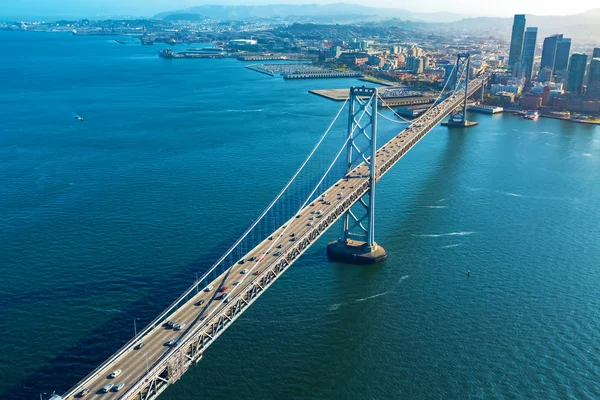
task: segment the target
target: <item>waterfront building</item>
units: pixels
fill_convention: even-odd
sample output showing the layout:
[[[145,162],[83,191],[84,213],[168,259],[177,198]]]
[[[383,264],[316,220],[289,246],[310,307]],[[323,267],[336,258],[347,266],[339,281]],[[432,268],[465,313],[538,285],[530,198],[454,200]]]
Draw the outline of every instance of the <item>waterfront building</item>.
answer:
[[[539,109],[542,105],[543,99],[542,101],[542,96],[534,94],[529,93],[521,97],[520,104],[522,109],[531,110],[535,110]]]
[[[588,78],[588,82],[586,94],[587,99],[600,100],[600,57],[596,58],[593,58],[590,63]]]
[[[495,94],[495,99],[494,103],[498,105],[502,105],[504,106],[511,105],[515,100],[515,95],[514,93],[504,92],[499,92]]]
[[[550,86],[546,86],[543,88],[542,97],[542,106],[547,106],[550,102],[551,94],[551,90]]]
[[[525,33],[523,46],[522,61],[524,68],[524,72],[527,83],[530,81],[533,73],[533,68],[535,53],[537,38],[538,27],[528,27]]]
[[[571,56],[568,69],[567,90],[574,93],[578,95],[582,95],[583,91],[583,87],[587,63],[587,54],[583,53],[575,53]]]
[[[490,87],[490,92],[493,96],[501,92],[510,93],[511,93],[517,96],[521,95],[523,89],[523,85],[505,84],[492,84]]]
[[[562,37],[557,43],[556,53],[553,73],[556,73],[558,71],[562,71],[567,70],[569,59],[571,44],[571,39]]]
[[[514,20],[512,30],[511,41],[509,55],[509,67],[513,67],[513,65],[520,63],[523,51],[524,35],[526,23],[526,19],[525,15],[518,14],[514,16]]]
[[[555,34],[544,39],[543,46],[541,62],[541,70],[546,68],[550,70],[552,75],[554,72],[556,55],[556,51],[558,46],[558,42],[563,39],[563,34]]]
[[[234,39],[229,41],[230,45],[235,47],[252,46],[257,45],[257,40],[251,39]]]
[[[600,47],[596,48],[594,48],[593,51],[592,58],[600,58]]]
[[[350,66],[358,66],[366,64],[369,60],[369,55],[364,53],[342,53],[339,58],[340,62]]]

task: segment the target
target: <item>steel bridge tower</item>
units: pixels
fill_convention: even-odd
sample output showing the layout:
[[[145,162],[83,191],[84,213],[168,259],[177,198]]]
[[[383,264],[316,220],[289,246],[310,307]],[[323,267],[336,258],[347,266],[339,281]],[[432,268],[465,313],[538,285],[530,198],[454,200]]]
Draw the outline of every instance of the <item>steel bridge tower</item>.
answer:
[[[461,53],[457,55],[454,73],[456,77],[454,92],[460,94],[459,90],[464,92],[464,101],[462,107],[451,114],[448,121],[441,124],[450,127],[469,127],[477,125],[477,122],[469,121],[467,119],[467,102],[469,90],[470,70],[470,53]],[[463,88],[459,86],[464,82]]]
[[[359,264],[371,264],[385,260],[387,256],[386,250],[375,242],[374,233],[375,192],[377,179],[376,170],[378,97],[377,88],[368,88],[363,86],[350,88],[348,124],[348,141],[346,146],[347,162],[345,181],[347,186],[352,186],[352,178],[361,178],[361,176],[352,176],[352,171],[359,163],[364,162],[369,168],[369,191],[356,203],[356,207],[349,209],[342,218],[341,238],[328,244],[327,253],[330,259]],[[369,117],[368,121],[362,125],[360,119],[365,114]],[[343,185],[335,188],[344,193]]]

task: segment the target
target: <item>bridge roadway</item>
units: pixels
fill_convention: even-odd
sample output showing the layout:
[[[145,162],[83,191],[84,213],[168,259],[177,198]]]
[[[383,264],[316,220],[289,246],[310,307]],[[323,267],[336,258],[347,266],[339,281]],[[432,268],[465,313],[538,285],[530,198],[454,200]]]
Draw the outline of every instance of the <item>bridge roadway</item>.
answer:
[[[77,394],[86,387],[91,391],[84,398],[111,399],[154,399],[171,384],[178,380],[191,364],[200,360],[205,349],[313,243],[339,218],[369,190],[369,170],[367,164],[362,163],[327,190],[298,214],[266,239],[165,319],[186,324],[183,330],[175,331],[161,324],[151,329],[140,340],[146,344],[140,349],[135,349],[135,341],[119,355],[115,356],[63,395],[64,399],[78,398]],[[410,126],[377,150],[377,168],[376,179],[380,178],[436,125],[463,102],[462,94],[454,94],[417,119]],[[122,383],[126,384],[119,392],[102,393],[102,388],[109,383]],[[473,94],[481,84],[481,80],[477,79],[470,83],[469,95]],[[218,298],[224,286],[230,302],[226,303]],[[114,379],[109,378],[110,373],[118,369],[123,371]],[[180,341],[170,348],[165,343],[172,339]],[[205,300],[203,305],[194,305],[201,300]],[[245,269],[249,271],[245,274],[241,273]]]

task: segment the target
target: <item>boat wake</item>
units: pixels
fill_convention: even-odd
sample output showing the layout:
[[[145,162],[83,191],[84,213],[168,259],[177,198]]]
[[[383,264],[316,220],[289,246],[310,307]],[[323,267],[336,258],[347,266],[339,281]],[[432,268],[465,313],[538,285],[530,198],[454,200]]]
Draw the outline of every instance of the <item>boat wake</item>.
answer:
[[[590,153],[583,153],[583,156],[587,157],[591,157],[593,155]]]
[[[437,205],[439,206],[427,205],[429,206],[423,206],[424,208],[441,209],[447,208],[447,206],[441,206]]]
[[[516,197],[523,197],[523,195],[515,193],[507,192],[505,192],[499,191],[499,193],[509,196]]]
[[[462,231],[460,232],[454,232],[439,234],[413,234],[413,236],[418,237],[430,237],[435,238],[439,237],[456,236],[467,236],[471,235],[476,234],[476,232],[468,231]]]
[[[479,191],[490,192],[513,197],[526,197],[524,195],[512,192],[508,192],[500,190],[484,188],[478,188],[470,187],[466,186],[467,189],[471,191]]]
[[[245,113],[262,112],[265,110],[263,109],[223,109],[219,110],[212,110],[209,112],[216,113]]]
[[[441,246],[442,249],[446,249],[458,247],[462,245],[462,243],[456,243],[458,244],[453,244],[449,245]]]
[[[93,311],[98,311],[104,313],[121,313],[124,311],[117,309],[115,309],[111,308],[107,309],[99,307],[92,306],[88,306],[84,308],[86,308]]]
[[[329,307],[329,310],[332,311],[338,310],[340,307],[348,305],[354,303],[363,302],[372,299],[384,296],[394,291],[396,287],[400,284],[405,280],[411,276],[409,275],[405,275],[400,278],[394,285],[392,288],[384,292],[362,298],[347,302],[334,304]]]

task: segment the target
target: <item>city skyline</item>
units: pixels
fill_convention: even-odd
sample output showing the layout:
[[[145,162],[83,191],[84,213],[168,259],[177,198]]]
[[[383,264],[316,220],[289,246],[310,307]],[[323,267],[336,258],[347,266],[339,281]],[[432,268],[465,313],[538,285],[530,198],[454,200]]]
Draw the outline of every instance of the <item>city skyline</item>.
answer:
[[[321,5],[341,3],[341,2],[322,0],[278,0],[274,1],[262,0],[231,0],[224,3],[211,0],[200,0],[196,1],[184,0],[130,0],[126,2],[115,0],[89,0],[84,3],[74,0],[61,0],[50,3],[44,0],[5,0],[1,11],[0,16],[57,16],[61,15],[78,16],[96,16],[117,15],[150,16],[160,12],[182,9],[195,6],[206,5],[256,6],[265,5],[298,5],[317,4]],[[429,13],[455,13],[473,17],[509,17],[516,13],[536,15],[572,15],[598,8],[597,2],[589,0],[580,0],[567,3],[548,3],[541,0],[534,0],[526,3],[515,0],[508,0],[499,4],[489,3],[483,3],[475,0],[459,1],[424,0],[418,3],[400,3],[390,0],[349,0],[342,3],[377,8],[405,9],[412,12]]]

